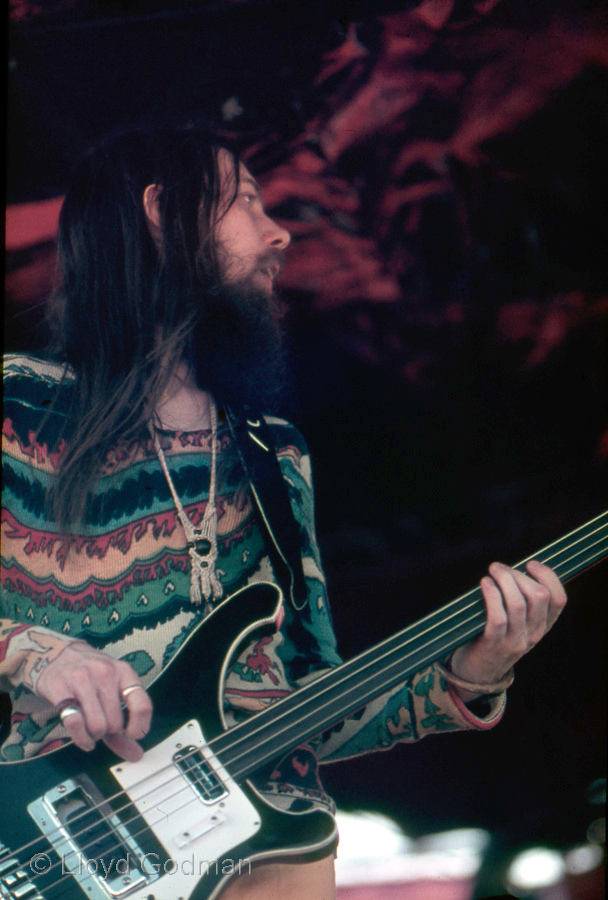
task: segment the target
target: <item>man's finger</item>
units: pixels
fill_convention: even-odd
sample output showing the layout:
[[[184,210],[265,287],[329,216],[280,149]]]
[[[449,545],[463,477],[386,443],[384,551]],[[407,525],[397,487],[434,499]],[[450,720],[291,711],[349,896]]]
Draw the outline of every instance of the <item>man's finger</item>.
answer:
[[[547,617],[548,627],[552,626],[563,610],[567,601],[567,595],[564,587],[554,570],[536,560],[533,560],[526,564],[526,567],[531,576],[538,582],[548,588],[551,594],[551,598]]]
[[[143,750],[139,744],[134,740],[128,738],[123,732],[116,734],[109,734],[104,736],[103,740],[107,747],[119,756],[124,759],[131,762],[136,762],[143,756]]]
[[[95,742],[86,729],[85,718],[79,703],[74,698],[64,702],[60,711],[60,718],[64,726],[70,737],[78,747],[86,751],[94,750]]]
[[[121,688],[121,698],[126,707],[128,719],[124,732],[125,737],[132,740],[139,740],[147,734],[150,728],[152,715],[152,703],[143,685],[132,682]]]
[[[90,738],[95,742],[102,737],[110,730],[108,726],[108,720],[104,706],[104,702],[89,679],[84,679],[82,685],[73,686],[73,692],[81,708],[84,719],[84,724]]]
[[[500,590],[507,615],[507,635],[521,634],[525,628],[528,613],[526,601],[522,594],[514,577],[513,570],[501,563],[493,563],[488,571]]]
[[[549,626],[548,618],[551,599],[551,592],[548,587],[526,574],[518,570],[513,570],[513,576],[527,604],[527,624],[529,633],[542,636]]]

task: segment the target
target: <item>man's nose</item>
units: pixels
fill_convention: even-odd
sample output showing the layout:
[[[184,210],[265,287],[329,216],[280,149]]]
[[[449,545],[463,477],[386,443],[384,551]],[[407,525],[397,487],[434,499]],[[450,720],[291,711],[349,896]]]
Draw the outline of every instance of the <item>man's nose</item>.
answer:
[[[262,232],[263,239],[267,246],[277,249],[285,250],[291,241],[291,235],[286,229],[279,225],[273,220],[266,216],[266,220]]]

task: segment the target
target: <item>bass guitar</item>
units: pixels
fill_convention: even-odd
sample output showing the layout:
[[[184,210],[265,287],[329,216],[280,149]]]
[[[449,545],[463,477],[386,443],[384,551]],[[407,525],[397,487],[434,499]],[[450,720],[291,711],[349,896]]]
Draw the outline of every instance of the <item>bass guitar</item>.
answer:
[[[264,582],[248,586],[219,605],[205,620],[148,690],[155,706],[154,728],[143,744],[145,753],[138,763],[120,761],[102,744],[87,755],[71,744],[27,761],[0,765],[0,899],[13,900],[213,900],[232,877],[247,873],[256,861],[312,858],[322,855],[337,837],[333,816],[321,811],[281,812],[267,805],[248,778],[303,742],[336,724],[376,697],[484,630],[486,608],[478,587],[227,731],[221,701],[225,673],[236,648],[254,629],[274,627],[282,601],[278,586]],[[549,565],[566,581],[608,556],[608,511],[531,556]],[[198,681],[183,691],[184,679],[199,671]]]

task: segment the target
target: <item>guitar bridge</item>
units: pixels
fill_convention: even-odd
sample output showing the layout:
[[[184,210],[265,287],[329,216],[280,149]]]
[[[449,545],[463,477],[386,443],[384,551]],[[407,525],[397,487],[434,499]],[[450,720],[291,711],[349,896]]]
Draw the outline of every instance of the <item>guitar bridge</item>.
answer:
[[[52,864],[53,880],[58,881],[70,874],[79,882],[92,900],[119,900],[136,889],[144,888],[159,877],[156,872],[145,867],[145,850],[132,834],[137,832],[132,814],[124,824],[86,774],[80,774],[57,785],[28,806],[28,811],[54,849],[57,858]]]
[[[0,900],[45,900],[31,880],[27,871],[22,867],[18,858],[12,854],[4,844],[0,841]]]

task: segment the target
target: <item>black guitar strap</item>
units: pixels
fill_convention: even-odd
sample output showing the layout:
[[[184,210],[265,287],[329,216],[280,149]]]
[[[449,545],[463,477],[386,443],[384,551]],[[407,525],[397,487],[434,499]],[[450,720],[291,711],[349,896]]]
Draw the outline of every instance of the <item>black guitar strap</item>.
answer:
[[[307,602],[307,589],[302,564],[300,535],[288,495],[287,485],[281,471],[270,430],[262,416],[252,416],[248,410],[236,411],[225,409],[226,416],[242,460],[260,516],[265,544],[280,586],[285,596],[290,598],[292,605],[298,610],[302,610]]]

